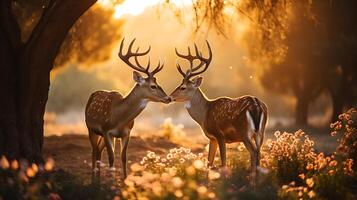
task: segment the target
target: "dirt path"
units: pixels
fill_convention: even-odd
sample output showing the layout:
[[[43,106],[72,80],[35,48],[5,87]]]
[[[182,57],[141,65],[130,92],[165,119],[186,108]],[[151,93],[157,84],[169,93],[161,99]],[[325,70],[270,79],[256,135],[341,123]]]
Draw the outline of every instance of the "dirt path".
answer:
[[[91,173],[91,147],[87,136],[81,135],[65,135],[63,136],[51,136],[45,138],[44,149],[44,157],[46,158],[50,157],[54,159],[56,163],[56,167],[83,178],[85,181],[90,179]],[[131,137],[128,149],[128,166],[134,162],[140,162],[142,158],[147,154],[147,151],[153,151],[158,154],[165,154],[172,148],[179,147],[180,145],[158,137],[143,139],[136,136]],[[202,151],[203,145],[196,145],[196,147],[191,150],[195,151]],[[103,162],[107,164],[107,157],[105,149],[103,152]],[[119,165],[118,153],[116,153],[116,160],[115,165],[118,169]],[[118,149],[117,145],[116,149]]]

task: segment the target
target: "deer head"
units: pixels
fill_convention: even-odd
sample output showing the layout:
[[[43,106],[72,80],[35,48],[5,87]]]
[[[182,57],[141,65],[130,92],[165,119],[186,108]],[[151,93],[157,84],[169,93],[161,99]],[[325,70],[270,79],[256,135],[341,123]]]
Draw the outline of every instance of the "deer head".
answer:
[[[182,102],[190,100],[195,93],[198,89],[202,82],[202,77],[198,75],[206,71],[212,59],[212,52],[208,41],[206,41],[208,47],[209,53],[208,58],[204,58],[201,53],[198,49],[196,44],[194,44],[195,49],[195,53],[191,54],[190,46],[188,49],[188,54],[184,55],[178,52],[176,48],[175,49],[176,54],[181,58],[186,59],[190,64],[189,68],[185,73],[182,69],[179,63],[176,64],[177,69],[183,77],[182,83],[172,92],[170,96],[173,102],[174,101]],[[199,60],[199,64],[196,66],[194,66],[194,61]]]
[[[123,55],[124,39],[122,39],[118,55],[122,61],[124,61],[127,65],[135,70],[133,73],[133,78],[136,83],[136,87],[140,89],[136,90],[139,92],[141,97],[150,101],[168,103],[171,101],[160,85],[156,82],[155,74],[161,71],[164,65],[159,62],[156,68],[150,72],[150,57],[146,67],[143,67],[139,62],[138,57],[146,55],[150,52],[151,46],[147,50],[143,52],[139,52],[139,46],[135,52],[131,51],[135,40],[134,38],[129,45],[127,53]],[[134,63],[130,62],[130,58],[134,58]],[[143,77],[139,72],[143,73],[148,77]]]

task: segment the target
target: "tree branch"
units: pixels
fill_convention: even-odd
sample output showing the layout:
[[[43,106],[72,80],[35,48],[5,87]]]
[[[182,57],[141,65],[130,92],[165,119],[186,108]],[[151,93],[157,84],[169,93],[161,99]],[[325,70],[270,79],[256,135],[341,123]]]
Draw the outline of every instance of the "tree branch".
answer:
[[[21,30],[17,21],[14,15],[13,14],[12,9],[11,0],[1,0],[0,3],[0,25],[4,31],[11,44],[13,52],[17,52],[23,44],[21,40]]]

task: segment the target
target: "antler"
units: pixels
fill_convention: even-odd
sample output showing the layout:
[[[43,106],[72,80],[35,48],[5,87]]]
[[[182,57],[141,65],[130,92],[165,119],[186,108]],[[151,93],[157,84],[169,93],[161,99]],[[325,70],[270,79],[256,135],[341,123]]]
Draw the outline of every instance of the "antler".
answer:
[[[185,74],[185,71],[184,73],[181,67],[177,62],[176,65],[176,66],[178,70],[183,77],[188,80],[192,77],[200,74],[206,71],[212,59],[212,53],[211,48],[208,41],[206,40],[209,52],[209,56],[208,58],[204,58],[202,55],[202,52],[199,51],[196,44],[194,44],[195,50],[195,55],[191,54],[191,51],[189,46],[188,49],[188,54],[186,55],[184,55],[178,52],[176,48],[175,49],[176,55],[187,60],[190,62],[190,69],[187,70]],[[194,67],[193,65],[194,60],[198,59],[200,62],[201,63]],[[199,70],[203,65],[205,65],[203,69]]]
[[[135,52],[136,53],[132,52],[132,47],[136,39],[134,38],[129,45],[127,53],[125,55],[123,54],[124,40],[126,38],[123,38],[122,42],[121,40],[120,48],[118,54],[118,55],[121,59],[123,61],[132,68],[137,71],[145,73],[148,77],[152,77],[157,73],[163,69],[164,63],[160,64],[162,63],[159,61],[157,67],[152,71],[151,72],[149,71],[150,67],[150,56],[146,67],[144,67],[139,63],[138,56],[142,56],[146,55],[150,52],[151,48],[151,45],[146,51],[142,52],[139,52],[139,46]],[[131,57],[134,57],[135,60],[135,64],[134,64],[129,61]]]

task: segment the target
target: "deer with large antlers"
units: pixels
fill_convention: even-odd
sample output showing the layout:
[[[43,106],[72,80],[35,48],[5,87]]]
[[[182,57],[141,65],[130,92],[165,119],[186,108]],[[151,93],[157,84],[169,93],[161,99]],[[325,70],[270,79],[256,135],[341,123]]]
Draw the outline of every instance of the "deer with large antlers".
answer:
[[[175,49],[177,56],[188,61],[190,65],[186,73],[177,62],[177,69],[183,77],[182,83],[174,90],[170,96],[172,101],[185,102],[185,107],[190,115],[200,126],[204,133],[210,139],[208,157],[209,165],[212,166],[214,161],[215,156],[218,146],[220,153],[222,166],[226,166],[226,143],[243,142],[250,154],[251,162],[251,182],[255,184],[256,175],[260,160],[260,150],[264,137],[267,118],[267,108],[265,104],[254,96],[244,96],[237,98],[222,97],[212,100],[207,98],[200,88],[203,77],[197,76],[206,71],[212,59],[212,52],[208,41],[206,41],[209,52],[208,58],[203,57],[195,44],[195,52],[191,53],[190,47],[188,47],[188,54],[184,55],[180,53]],[[194,64],[196,60],[199,62],[195,67]]]
[[[122,164],[122,177],[125,178],[127,174],[126,171],[126,155],[129,139],[130,132],[134,124],[134,120],[143,110],[149,101],[158,102],[169,103],[170,99],[156,81],[155,74],[162,70],[164,64],[157,63],[159,64],[153,71],[149,72],[150,64],[150,58],[146,67],[143,67],[139,62],[138,57],[143,56],[149,53],[150,47],[144,52],[139,52],[139,47],[134,53],[132,49],[135,39],[130,43],[126,54],[123,54],[124,38],[121,43],[118,55],[127,65],[135,70],[133,73],[133,77],[136,84],[124,98],[120,93],[111,91],[96,91],[90,96],[85,109],[85,119],[89,134],[89,137],[92,148],[92,166],[94,174],[100,169],[100,162],[103,149],[106,147],[108,155],[109,165],[111,169],[114,169],[114,159],[115,139],[120,137],[122,149],[120,153]],[[140,72],[146,74],[146,78],[141,76]],[[135,62],[130,61],[131,57]]]

